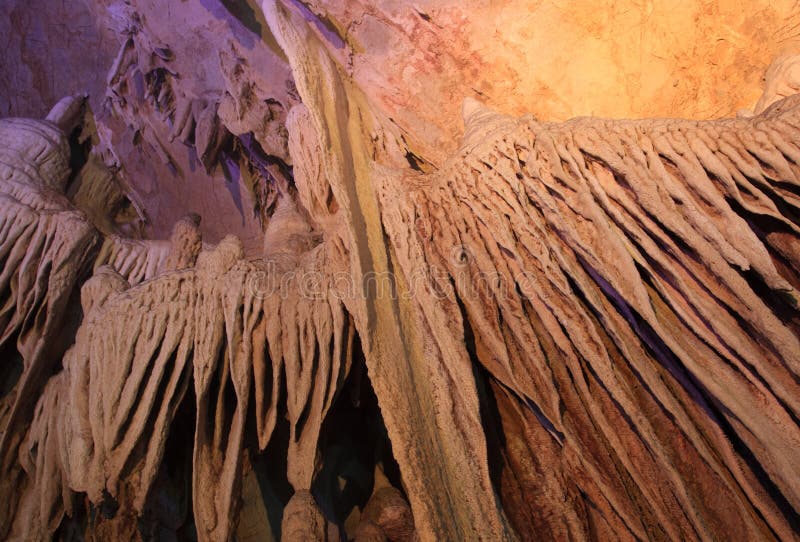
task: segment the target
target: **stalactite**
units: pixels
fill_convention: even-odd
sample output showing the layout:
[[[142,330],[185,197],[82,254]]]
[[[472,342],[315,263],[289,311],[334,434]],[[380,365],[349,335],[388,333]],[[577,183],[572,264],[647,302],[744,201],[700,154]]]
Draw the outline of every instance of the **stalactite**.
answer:
[[[231,237],[198,256],[196,267],[166,272],[133,287],[109,265],[100,266],[82,289],[84,319],[72,347],[64,357],[64,370],[50,381],[37,406],[35,419],[27,434],[21,457],[29,484],[16,515],[15,536],[45,538],[51,535],[70,506],[72,492],[85,492],[93,504],[120,497],[120,483],[129,486],[124,504],[141,513],[163,457],[165,441],[176,410],[192,380],[197,401],[197,422],[194,449],[194,507],[200,539],[227,541],[235,524],[246,418],[250,402],[255,401],[260,448],[268,446],[279,400],[287,402],[291,431],[289,454],[290,480],[298,491],[311,488],[320,425],[348,371],[352,354],[353,328],[345,311],[315,266],[322,247],[308,257],[306,273],[298,272],[296,281],[282,284],[270,265],[243,261],[240,241]],[[300,282],[312,273],[318,273],[323,283],[305,285]],[[287,397],[279,396],[285,377]]]
[[[87,539],[146,538],[142,523],[165,494],[171,458],[182,465],[183,526],[203,542],[237,539],[241,510],[256,510],[244,525],[261,536],[271,528],[285,540],[415,541],[420,540],[793,540],[800,524],[800,147],[800,112],[795,57],[783,57],[768,71],[767,90],[752,114],[712,121],[575,119],[558,123],[498,114],[470,98],[463,102],[464,136],[455,152],[444,143],[444,123],[411,134],[405,88],[391,100],[371,95],[370,80],[357,67],[359,26],[381,20],[377,11],[345,27],[326,16],[326,4],[264,0],[265,23],[293,74],[280,102],[238,42],[214,51],[215,89],[192,88],[177,48],[162,41],[132,4],[117,7],[126,29],[107,81],[108,114],[130,131],[131,141],[118,142],[106,132],[79,133],[90,122],[85,95],[65,97],[44,120],[0,119],[0,364],[0,485],[0,536],[18,540],[52,540],[71,522],[83,525]],[[263,227],[251,240],[211,229],[181,200],[159,234],[144,239],[145,219],[119,164],[107,167],[115,142],[152,161],[173,180],[223,181],[243,224],[252,210]],[[357,508],[331,506],[332,487],[346,485],[343,467],[325,455],[336,444],[341,455],[363,446],[351,435],[368,431],[358,475],[365,481]],[[347,429],[339,443],[330,437],[356,408],[336,403],[346,388],[358,403],[364,385],[372,404],[367,428]],[[410,26],[426,37],[433,15],[415,8]],[[241,204],[248,192],[259,197],[251,209]]]
[[[435,306],[457,318],[460,303],[475,337],[477,359],[522,408],[532,408],[541,425],[538,437],[556,444],[548,463],[577,500],[603,510],[604,521],[621,537],[712,538],[722,532],[754,539],[791,539],[798,501],[796,454],[789,452],[799,444],[798,397],[797,279],[799,151],[794,137],[800,124],[798,99],[793,96],[753,119],[706,122],[577,120],[562,124],[540,123],[531,118],[513,119],[466,106],[466,138],[458,155],[434,175],[383,176],[382,209],[385,223],[405,276],[423,278],[415,297],[427,318],[435,318]],[[572,517],[563,536],[590,537],[586,518]],[[559,493],[537,496],[539,506],[561,511]],[[519,466],[510,466],[521,479],[531,475]]]
[[[0,260],[3,269],[0,275],[0,325],[2,329],[0,345],[7,352],[15,347],[22,359],[22,369],[16,381],[5,383],[10,392],[2,398],[3,433],[0,440],[3,504],[0,514],[0,533],[5,532],[14,514],[14,508],[19,496],[15,490],[19,479],[16,451],[31,418],[33,407],[49,376],[57,365],[64,317],[70,297],[82,273],[86,272],[97,237],[94,229],[62,194],[69,172],[69,149],[60,130],[49,122],[9,119],[0,121]]]

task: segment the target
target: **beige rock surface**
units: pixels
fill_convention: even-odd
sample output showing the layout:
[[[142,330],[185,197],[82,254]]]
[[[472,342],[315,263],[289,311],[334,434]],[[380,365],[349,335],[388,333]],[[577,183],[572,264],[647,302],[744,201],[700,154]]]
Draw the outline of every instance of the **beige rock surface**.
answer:
[[[514,115],[532,113],[542,120],[563,120],[578,116],[637,118],[651,117],[718,118],[753,105],[761,93],[765,67],[783,52],[798,52],[800,13],[794,1],[683,1],[678,3],[646,0],[584,0],[563,3],[555,0],[453,1],[388,2],[317,0],[305,3],[311,13],[321,14],[316,24],[333,55],[360,88],[367,90],[374,105],[397,123],[417,154],[437,163],[454,148],[461,131],[459,108],[463,98],[477,98],[499,112]]]
[[[42,11],[35,33],[25,5],[9,2],[1,106],[31,117],[44,102],[55,105],[44,120],[0,119],[0,537],[16,540],[231,540],[246,536],[288,540],[794,540],[800,513],[800,160],[800,83],[795,55],[800,13],[794,2],[451,1],[215,0],[89,0]],[[29,54],[56,48],[63,35],[67,50],[39,60]],[[83,91],[66,78],[100,73]],[[79,61],[75,41],[97,48]],[[672,117],[609,121],[603,117]],[[53,57],[70,66],[59,73]]]

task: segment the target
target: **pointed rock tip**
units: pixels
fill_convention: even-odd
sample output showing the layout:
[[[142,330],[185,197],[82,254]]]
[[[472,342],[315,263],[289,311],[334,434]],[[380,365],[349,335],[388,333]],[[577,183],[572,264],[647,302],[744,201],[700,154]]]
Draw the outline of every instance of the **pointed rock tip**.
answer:
[[[464,134],[462,140],[462,149],[470,148],[486,137],[486,135],[507,124],[513,120],[510,117],[494,111],[479,101],[470,97],[466,97],[462,104],[462,114],[464,125]]]
[[[493,113],[487,106],[478,100],[471,97],[466,97],[462,103],[462,116],[465,126],[478,117]]]

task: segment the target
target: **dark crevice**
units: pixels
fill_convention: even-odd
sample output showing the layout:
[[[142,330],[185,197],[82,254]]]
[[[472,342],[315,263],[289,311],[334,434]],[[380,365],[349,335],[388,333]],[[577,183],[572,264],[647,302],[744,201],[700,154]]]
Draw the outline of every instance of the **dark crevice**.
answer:
[[[264,31],[264,26],[263,15],[246,0],[222,0],[222,4],[228,12],[241,22],[246,28],[257,35],[261,36]]]
[[[428,14],[421,11],[417,9],[415,9],[416,12],[418,16],[427,22],[431,22],[431,18]]]
[[[720,428],[733,446],[736,453],[741,456],[789,524],[795,529],[800,528],[800,517],[780,490],[732,426],[726,417],[733,416],[705,386],[690,372],[650,325],[637,312],[618,296],[603,289],[607,299],[629,318],[633,318],[631,324],[651,358],[660,362],[676,380]],[[645,282],[649,280],[647,273],[641,268]],[[767,526],[766,518],[760,517]]]
[[[156,367],[156,360],[160,353],[157,349],[151,358],[147,360],[144,371],[137,385],[136,396],[142,397],[153,376],[153,372]],[[154,396],[157,398],[153,405],[153,409],[148,417],[147,426],[143,434],[148,435],[152,434],[154,418],[154,412],[157,412],[159,405],[159,401],[163,400],[163,395],[168,377],[166,373],[162,375],[158,388],[158,393]],[[114,446],[119,445],[124,439],[129,430],[138,411],[135,406],[128,411],[125,418],[122,422],[118,434],[119,441],[114,441]],[[130,371],[127,375],[125,380],[126,384],[130,384],[132,375],[136,370],[135,365],[131,364]],[[167,362],[167,368],[174,365],[175,357],[175,352],[170,352],[170,358]],[[132,454],[128,459],[129,463],[139,458]]]
[[[461,299],[456,297],[460,311],[464,328],[464,340],[466,349],[470,359],[479,399],[480,417],[487,444],[488,463],[490,479],[494,490],[497,495],[501,495],[501,478],[503,467],[502,451],[506,445],[505,435],[503,434],[500,416],[495,397],[488,384],[489,380],[493,378],[478,357],[474,332],[470,323],[466,309]]]
[[[22,374],[24,368],[22,355],[17,351],[17,339],[18,333],[13,333],[0,348],[0,380],[0,400],[4,399],[14,388]]]
[[[414,170],[419,172],[423,172],[423,169],[420,167],[421,159],[411,151],[409,150],[405,153],[405,157],[410,167]]]
[[[768,198],[775,206],[781,215],[796,225],[800,225],[800,213],[797,208],[775,192],[773,187],[763,181],[755,179],[749,179],[753,184],[761,190],[762,194]],[[731,198],[725,197],[735,210],[739,206],[737,201],[736,207],[731,203],[736,201]]]
[[[339,527],[343,540],[346,535],[345,526],[352,530],[353,524],[347,520],[358,510],[363,510],[373,492],[376,469],[381,471],[391,485],[405,495],[399,468],[395,458],[374,390],[367,373],[366,365],[360,342],[355,340],[352,368],[322,425],[319,442],[318,471],[311,489],[318,504],[326,517]]]
[[[291,192],[295,191],[293,167],[288,165],[281,159],[265,152],[252,133],[246,133],[234,139],[224,152],[228,156],[241,167],[247,167],[255,179],[254,186],[248,187],[253,191],[254,206],[253,213],[260,218],[262,225],[267,223],[274,210],[279,194],[287,191]],[[305,210],[301,208],[301,213]]]
[[[338,49],[344,48],[346,44],[346,40],[336,25],[327,17],[315,12],[309,7],[308,3],[301,0],[291,0],[291,3],[297,7],[303,16],[305,20],[313,24],[321,35],[331,44]]]
[[[313,386],[309,389],[308,396],[297,420],[295,424],[295,432],[294,439],[296,443],[302,434],[308,419],[314,409],[313,400],[314,389]],[[319,365],[319,344],[317,340],[312,340],[313,350],[313,354],[311,357],[311,364],[309,378],[310,382],[317,382],[317,373]],[[306,329],[304,333],[315,333],[313,329]],[[304,356],[301,346],[300,350],[301,360]],[[306,342],[304,337],[300,336],[301,342]],[[305,360],[300,362],[305,366]]]
[[[70,188],[84,166],[88,161],[92,146],[90,137],[86,137],[81,142],[83,129],[83,125],[79,124],[68,136],[68,141],[70,149],[70,174],[64,190],[65,193],[70,193]]]
[[[259,451],[255,417],[254,401],[250,401],[250,406],[245,436],[245,444],[252,468],[257,481],[262,501],[269,523],[269,528],[276,541],[281,539],[280,527],[284,508],[291,498],[294,491],[288,480],[288,465],[287,461],[290,436],[290,427],[285,399],[277,402],[276,422],[265,451]],[[285,378],[279,378],[280,386],[279,397],[285,398],[287,392]]]
[[[169,427],[169,431],[164,450],[164,456],[154,486],[149,493],[142,517],[137,524],[143,539],[155,541],[169,539],[173,536],[180,541],[195,541],[197,537],[193,513],[192,492],[192,474],[193,446],[196,418],[196,401],[191,378],[191,367],[183,373],[177,391],[182,394],[173,420]]]
[[[797,306],[793,297],[782,292],[773,290],[767,286],[762,277],[752,269],[740,272],[756,294],[767,303],[776,315],[785,323],[791,322],[797,318]],[[776,253],[768,239],[768,235],[774,233],[781,233],[791,235],[795,235],[789,226],[774,217],[749,212],[738,202],[730,197],[725,199],[736,213],[747,221],[750,228],[770,253],[773,260],[777,259],[783,261],[783,257]],[[786,277],[788,282],[798,281],[797,274],[789,265],[777,266],[785,272],[791,272],[791,276]]]

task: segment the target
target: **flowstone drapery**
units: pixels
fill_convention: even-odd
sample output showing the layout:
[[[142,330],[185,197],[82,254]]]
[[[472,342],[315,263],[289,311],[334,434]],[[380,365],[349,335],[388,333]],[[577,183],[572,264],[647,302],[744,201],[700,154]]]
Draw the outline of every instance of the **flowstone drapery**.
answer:
[[[447,159],[428,133],[416,135],[355,76],[348,37],[321,18],[322,6],[266,0],[262,15],[293,77],[283,103],[257,87],[261,76],[234,45],[218,54],[225,95],[196,96],[177,49],[157,41],[146,19],[122,9],[127,31],[108,79],[111,117],[125,119],[174,175],[222,172],[226,186],[250,189],[259,237],[203,239],[214,213],[187,213],[162,235],[148,235],[148,211],[119,159],[119,142],[98,126],[84,96],[66,97],[42,120],[0,119],[0,536],[21,540],[395,540],[794,540],[800,525],[800,225],[800,105],[792,56],[777,61],[754,114],[709,121],[576,119],[559,123],[499,114],[468,98],[463,105],[464,137]]]

